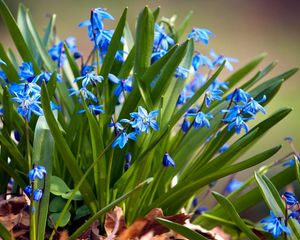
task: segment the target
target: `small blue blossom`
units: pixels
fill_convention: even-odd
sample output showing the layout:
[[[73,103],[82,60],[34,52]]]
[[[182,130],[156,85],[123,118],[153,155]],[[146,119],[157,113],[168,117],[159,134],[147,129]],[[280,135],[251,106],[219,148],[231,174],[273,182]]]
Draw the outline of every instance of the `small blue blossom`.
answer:
[[[229,94],[226,98],[227,101],[231,100],[237,103],[241,102],[245,104],[248,103],[248,102],[251,97],[251,95],[243,90],[239,88],[235,89],[231,94]]]
[[[48,83],[50,79],[51,78],[53,73],[51,73],[46,71],[44,72],[43,72],[36,76],[35,80],[33,81],[38,82],[39,82],[39,83],[41,86],[44,81],[47,83]],[[56,76],[56,80],[57,82],[61,82],[62,81],[61,76],[61,75],[57,73]]]
[[[194,125],[193,123],[194,127],[194,128],[205,127],[210,128],[210,123],[208,119],[211,118],[212,120],[213,116],[213,115],[209,113],[206,114],[200,111],[201,112],[193,113],[189,113],[185,115],[188,116],[195,116]]]
[[[295,160],[296,158],[299,162],[300,161],[300,157],[298,156],[299,157],[295,156],[294,159],[292,159],[284,163],[283,166],[294,166],[295,164]]]
[[[14,130],[13,134],[14,132],[14,137],[17,142],[20,142],[21,138],[21,135],[19,131],[18,130]]]
[[[151,64],[152,64],[158,60],[159,59],[163,57],[167,52],[166,50],[162,49],[157,49],[155,50],[154,50],[151,56]]]
[[[156,110],[152,111],[148,114],[147,110],[140,106],[138,108],[138,112],[136,112],[130,113],[130,115],[134,120],[130,122],[131,126],[141,131],[141,132],[145,132],[147,133],[149,132],[149,128],[150,126],[153,130],[158,131],[159,129],[158,122],[157,124],[156,118],[159,112],[160,111]]]
[[[192,65],[195,71],[196,71],[200,68],[199,67],[203,66],[207,66],[209,69],[213,69],[214,67],[211,60],[206,56],[203,55],[199,53],[198,53],[193,57],[192,61]]]
[[[218,151],[219,154],[220,152],[220,154],[228,150],[229,147],[228,144],[224,144]]]
[[[29,197],[31,196],[32,192],[32,186],[31,185],[27,185],[24,189],[25,190],[23,190],[25,194]]]
[[[19,68],[19,76],[21,79],[22,80],[26,80],[28,82],[32,82],[36,76],[34,72],[32,63],[30,62],[23,62],[21,66]]]
[[[184,118],[184,120],[181,126],[182,131],[185,133],[187,132],[190,127],[190,123],[188,119]]]
[[[209,209],[206,207],[200,207],[196,209],[194,213],[196,215],[201,215],[202,213],[207,211]]]
[[[231,193],[235,191],[240,188],[243,184],[243,182],[236,179],[232,179],[228,184],[225,189],[225,190],[227,193]]]
[[[82,85],[83,87],[87,87],[89,85],[95,86],[97,83],[101,83],[103,81],[103,77],[101,76],[97,76],[94,71],[89,71],[91,72],[87,72],[84,76],[77,77],[74,81],[74,82],[81,81],[82,81]]]
[[[228,126],[228,131],[231,131],[234,127],[237,134],[241,134],[240,133],[243,128],[247,134],[249,130],[249,128],[247,124],[246,124],[245,120],[253,120],[253,118],[247,118],[243,117],[240,115],[238,115]]]
[[[284,231],[288,236],[291,233],[289,228],[285,226],[280,217],[275,216],[273,212],[271,210],[270,212],[270,216],[262,220],[261,223],[268,223],[262,228],[265,230],[272,233],[275,238],[276,238],[282,234]]]
[[[174,45],[175,41],[169,36],[166,34],[165,29],[156,23],[155,25],[154,42],[154,49],[156,49],[160,48],[166,51],[168,50],[169,46],[170,45]]]
[[[230,57],[227,57],[223,55],[219,55],[215,53],[213,49],[211,49],[210,52],[211,57],[215,60],[213,60],[213,65],[216,67],[220,66],[224,61],[225,59],[226,63],[225,61],[225,66],[229,71],[233,71],[234,69],[231,63],[231,62],[234,63],[238,62],[238,59]]]
[[[166,152],[163,157],[163,161],[162,162],[164,167],[168,167],[170,166],[175,167],[175,163],[174,161],[169,154],[169,153]]]
[[[205,103],[206,107],[209,107],[210,106],[212,101],[216,100],[218,101],[222,100],[222,97],[218,95],[223,94],[223,91],[219,90],[209,90],[211,91],[206,91],[205,98]]]
[[[131,164],[131,157],[132,157],[130,153],[129,152],[125,154],[125,160],[124,171],[127,171],[129,168]]]
[[[179,66],[176,68],[175,75],[175,77],[181,79],[179,80],[183,80],[187,78],[189,73],[189,70],[183,67]]]
[[[299,225],[300,223],[300,210],[298,209],[293,209],[291,213],[289,214],[288,218],[292,218],[298,221]]]
[[[41,103],[40,100],[40,96],[39,94],[35,94],[31,96],[30,96],[28,91],[24,91],[24,92],[15,93],[15,97],[12,98],[13,101],[19,104],[17,108],[17,112],[21,115],[28,120],[30,120],[31,114],[33,113],[39,116],[41,116],[43,115],[43,111],[41,107],[38,105]]]
[[[185,87],[181,92],[179,96],[176,104],[178,105],[185,104],[187,101],[188,100],[194,95],[194,92]]]
[[[88,105],[88,109],[95,115],[98,115],[104,113],[103,106],[104,105],[94,105],[90,104],[92,105]],[[85,112],[85,109],[82,109],[78,111],[78,114],[81,114]]]
[[[114,75],[110,73],[108,76],[108,79],[112,82],[116,84],[117,84],[117,86],[114,91],[114,96],[118,96],[123,92],[131,92],[132,90],[132,78],[130,77],[126,79],[120,79],[118,78]]]
[[[210,91],[215,90],[217,90],[221,88],[225,90],[228,90],[229,89],[228,84],[228,82],[222,82],[216,79],[216,80],[212,82],[212,83],[209,87],[209,89]]]
[[[201,42],[206,45],[208,44],[210,37],[214,37],[214,35],[211,31],[207,29],[197,28],[193,28],[191,32],[188,34],[188,38],[192,38],[196,41],[194,42]]]
[[[29,179],[30,181],[34,181],[36,178],[40,180],[42,180],[47,173],[45,167],[41,166],[37,166],[35,167],[29,171],[29,175],[28,173]]]
[[[297,198],[293,193],[289,192],[285,192],[283,195],[283,196],[285,200],[287,205],[292,206],[293,206],[299,203],[298,199]]]
[[[243,112],[247,113],[251,115],[255,115],[256,114],[260,111],[264,114],[266,114],[266,111],[259,103],[266,101],[266,96],[264,95],[262,99],[258,101],[255,100],[251,97],[248,102],[243,108]]]
[[[87,88],[83,87],[78,90],[72,88],[68,90],[70,90],[70,92],[69,96],[78,95],[82,94],[83,98],[86,99],[90,99],[95,102],[97,103],[98,101],[97,97],[90,91]]]
[[[5,73],[1,70],[0,71],[0,79],[2,79],[7,83],[9,83],[8,79]]]
[[[41,189],[36,189],[35,191],[34,189],[33,196],[33,200],[38,202],[39,201],[40,201],[43,195],[43,190]]]
[[[137,140],[136,135],[137,133],[136,132],[132,132],[128,134],[125,132],[124,132],[113,142],[112,147],[115,148],[117,146],[119,146],[120,149],[123,149],[126,144],[127,143],[129,139],[136,141]]]

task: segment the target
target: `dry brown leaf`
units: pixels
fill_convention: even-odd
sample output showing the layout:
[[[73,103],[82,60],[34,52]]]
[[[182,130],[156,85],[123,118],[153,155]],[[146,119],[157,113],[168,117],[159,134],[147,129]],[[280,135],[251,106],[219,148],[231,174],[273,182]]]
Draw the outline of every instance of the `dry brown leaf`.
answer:
[[[115,207],[114,210],[113,210],[106,214],[105,218],[104,227],[106,232],[107,238],[105,239],[110,240],[114,239],[115,236],[119,236],[126,228],[125,220],[123,212],[121,208],[119,207]]]
[[[121,234],[119,239],[121,240],[125,240],[137,238],[141,239],[145,237],[145,239],[152,239],[155,237],[153,236],[161,235],[165,233],[169,232],[169,229],[165,227],[156,221],[157,216],[158,217],[163,218],[176,222],[180,224],[184,224],[185,220],[190,218],[190,216],[185,214],[180,214],[172,216],[164,216],[163,211],[159,208],[153,208],[144,218],[136,220],[131,226],[130,226]]]

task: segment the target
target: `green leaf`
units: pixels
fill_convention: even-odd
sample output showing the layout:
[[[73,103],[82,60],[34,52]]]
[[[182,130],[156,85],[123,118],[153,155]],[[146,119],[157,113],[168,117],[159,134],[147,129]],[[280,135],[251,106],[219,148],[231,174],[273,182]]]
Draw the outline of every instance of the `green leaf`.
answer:
[[[236,210],[235,209],[232,203],[223,196],[220,194],[216,192],[212,192],[213,195],[218,202],[224,209],[230,217],[236,224],[239,229],[244,233],[245,233],[248,238],[250,239],[259,240],[260,238],[255,235],[252,230],[248,228],[248,227],[240,217]]]
[[[51,176],[50,192],[55,195],[60,196],[63,194],[68,192],[71,191],[70,189],[62,179],[56,176]]]
[[[13,236],[6,228],[1,222],[0,224],[0,237],[4,240],[14,240],[15,238]]]
[[[156,218],[157,221],[161,224],[170,229],[187,238],[187,239],[200,240],[206,240],[207,238],[201,235],[195,231],[192,230],[187,227],[177,223],[170,221],[166,219],[160,218]]]
[[[45,83],[43,83],[42,88],[42,92],[41,96],[43,111],[44,109],[44,114],[53,137],[57,148],[61,155],[64,156],[64,161],[69,172],[74,182],[77,183],[79,182],[83,175],[83,174],[77,163],[75,158],[61,132],[57,123],[53,115],[50,105],[48,92]],[[91,212],[95,212],[97,208],[96,200],[90,185],[87,181],[84,181],[80,190],[85,201],[90,208]]]
[[[77,64],[76,63],[76,62],[70,52],[66,43],[64,43],[64,47],[65,51],[68,61],[69,64],[73,74],[75,78],[81,76],[80,71]]]
[[[34,137],[33,150],[32,163],[39,165],[44,166],[47,172],[44,178],[44,183],[39,183],[39,187],[43,188],[43,199],[39,202],[35,202],[35,209],[40,209],[39,216],[36,215],[37,219],[36,223],[39,230],[37,239],[43,239],[45,232],[47,220],[47,216],[49,204],[50,192],[50,181],[52,174],[52,159],[54,151],[54,141],[44,116],[39,116],[35,129]]]
[[[158,18],[160,11],[160,6],[158,6],[153,12],[154,22],[156,22]]]
[[[298,156],[294,156],[295,167],[296,171],[297,180],[300,185],[300,167],[299,169],[300,166],[299,161],[297,157]]]
[[[57,224],[56,223],[60,215],[60,212],[56,212],[58,213],[51,213],[49,217],[50,219],[48,221],[48,225],[52,228],[53,228],[53,224]],[[65,227],[67,225],[71,218],[71,214],[68,210],[65,215],[64,213],[64,216],[61,221],[59,225],[57,226],[61,227]],[[51,218],[51,222],[50,220]]]
[[[150,92],[150,87],[149,87],[143,82],[142,81],[137,75],[136,78],[137,85],[143,100],[148,110],[152,110],[153,109],[153,105]]]
[[[148,7],[146,6],[143,11],[139,14],[137,22],[136,33],[136,37],[135,41],[136,51],[135,59],[134,72],[137,77],[141,77],[144,73],[146,69],[150,66],[151,60],[151,56],[153,48],[154,34],[154,20],[153,15]]]
[[[276,216],[280,217],[284,217],[283,215],[284,205],[280,196],[276,189],[272,184],[272,189],[269,188],[270,185],[271,187],[271,183],[265,181],[266,179],[265,177],[256,172],[255,173],[255,178],[259,186],[259,188],[263,197],[265,201],[269,207],[273,211]]]
[[[190,40],[187,40],[186,42],[177,48],[175,52],[167,63],[162,69],[160,74],[157,80],[156,81],[155,85],[152,90],[151,95],[154,106],[158,104],[160,100],[160,97],[164,94],[166,90],[169,85],[173,75],[186,53],[187,48]],[[181,80],[176,80],[179,81]]]
[[[37,74],[40,70],[38,66],[25,41],[18,27],[16,22],[8,8],[4,1],[5,0],[0,0],[0,13],[2,17],[2,18],[6,25],[9,31],[16,46],[20,54],[24,61],[28,62],[32,62],[34,70],[35,70]]]
[[[28,29],[33,40],[33,43],[43,62],[45,66],[48,70],[52,72],[55,69],[53,61],[51,60],[49,54],[48,56],[48,52],[36,30],[32,22],[29,12],[29,10],[26,10],[26,21],[28,28]]]
[[[135,187],[135,188],[128,192],[123,195],[96,213],[88,220],[82,225],[70,236],[69,240],[73,240],[75,239],[83,232],[96,220],[102,215],[117,205],[125,200],[145,185],[150,183],[153,179],[152,178],[148,178],[148,179],[142,182]]]
[[[189,11],[189,12],[179,26],[176,32],[177,34],[177,38],[180,39],[183,35],[188,25],[193,14],[193,11]]]
[[[64,207],[66,203],[66,200],[65,200],[60,197],[56,197],[52,199],[49,206],[49,211],[53,213],[57,212],[61,212]]]
[[[47,47],[49,43],[49,41],[50,41],[55,37],[53,36],[54,32],[55,25],[56,19],[56,14],[53,14],[50,19],[48,24],[46,28],[43,40],[43,44],[47,49]]]
[[[17,70],[14,68],[13,64],[7,55],[4,48],[2,44],[0,42],[0,58],[7,64],[5,65],[1,65],[1,68],[4,72],[7,77],[10,81],[11,82],[19,82],[19,78]]]

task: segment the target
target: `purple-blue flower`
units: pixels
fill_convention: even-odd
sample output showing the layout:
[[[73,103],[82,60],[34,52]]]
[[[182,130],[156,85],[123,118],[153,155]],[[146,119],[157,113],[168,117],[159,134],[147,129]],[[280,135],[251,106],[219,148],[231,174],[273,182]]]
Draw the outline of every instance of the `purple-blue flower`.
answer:
[[[163,161],[162,162],[164,167],[168,167],[170,166],[175,167],[175,163],[174,161],[169,154],[169,153],[166,152],[163,157]]]
[[[207,92],[206,90],[205,99],[205,103],[206,107],[209,107],[210,106],[212,101],[216,100],[218,101],[222,100],[222,97],[218,95],[223,94],[223,91],[219,90],[208,90]]]
[[[225,190],[227,193],[231,193],[235,191],[240,188],[243,184],[243,182],[236,179],[232,179],[228,184],[225,189]]]
[[[206,45],[208,44],[210,37],[214,37],[214,35],[210,30],[202,28],[193,28],[191,32],[188,34],[188,38],[192,38],[196,41],[194,42],[201,42]]]
[[[20,76],[21,80],[24,80],[28,82],[32,82],[36,76],[34,72],[33,66],[31,62],[23,62],[21,66],[19,68],[19,78]]]
[[[33,200],[38,202],[39,201],[40,201],[43,195],[43,190],[41,189],[36,189],[35,191],[34,189],[33,196]]]
[[[265,230],[273,234],[274,237],[276,238],[285,232],[288,236],[291,233],[289,228],[285,226],[283,222],[282,223],[282,218],[280,217],[275,216],[273,212],[271,210],[270,212],[270,216],[262,220],[261,223],[266,223],[266,225],[262,228]]]
[[[97,97],[90,91],[87,88],[83,87],[78,90],[72,88],[68,90],[70,90],[70,92],[69,96],[78,95],[82,94],[83,98],[86,99],[90,99],[95,102],[97,103],[98,101]]]
[[[169,36],[166,33],[164,28],[157,24],[155,24],[154,42],[154,49],[156,49],[160,48],[167,51],[169,47],[169,45],[174,45],[175,41]]]
[[[254,118],[246,118],[240,115],[236,116],[234,120],[228,125],[228,131],[231,131],[234,127],[237,134],[240,134],[241,130],[244,129],[246,133],[249,131],[249,128],[245,121],[246,120],[251,120]],[[224,119],[223,121],[225,121]]]
[[[27,185],[24,189],[25,190],[23,190],[25,194],[29,197],[31,196],[32,192],[32,186],[31,185]]]
[[[120,79],[113,74],[110,73],[108,76],[108,79],[112,82],[116,84],[118,84],[117,85],[114,91],[114,96],[118,96],[123,92],[131,92],[132,90],[132,78],[130,77],[126,79]]]
[[[157,124],[156,118],[159,112],[159,110],[155,110],[148,113],[146,109],[140,106],[138,108],[138,112],[136,112],[130,113],[130,116],[134,119],[130,123],[132,127],[137,129],[141,131],[141,132],[145,132],[148,133],[149,131],[150,126],[153,130],[158,131],[159,129],[158,122]]]
[[[82,81],[82,85],[83,87],[87,87],[89,85],[95,86],[97,83],[101,83],[103,81],[103,77],[101,76],[96,75],[94,71],[89,71],[91,72],[87,72],[84,76],[77,77],[74,81],[74,82],[81,81]]]
[[[183,67],[179,66],[176,68],[175,75],[175,77],[181,79],[179,80],[183,80],[187,78],[189,73],[189,70]]]
[[[88,109],[95,115],[100,115],[98,114],[104,113],[103,106],[104,105],[94,105],[90,104],[89,106],[88,104]],[[85,109],[82,109],[78,111],[78,114],[81,114],[85,112]]]
[[[213,58],[213,62],[212,64],[216,67],[220,66],[224,61],[225,59],[226,63],[225,61],[225,66],[229,71],[233,71],[234,69],[231,63],[235,63],[238,62],[238,59],[230,57],[227,57],[223,55],[219,55],[215,53],[213,49],[211,49],[210,52],[211,57]]]
[[[292,206],[293,206],[299,203],[298,199],[297,198],[293,193],[289,192],[285,192],[283,195],[283,196],[285,200],[287,205]]]
[[[204,113],[200,111],[201,112],[193,113],[187,113],[186,116],[195,116],[194,125],[193,123],[194,127],[194,128],[205,127],[210,128],[210,124],[209,119],[210,117],[212,120],[213,116],[213,115],[209,113]]]
[[[45,167],[41,166],[35,166],[34,168],[30,170],[28,175],[30,180],[30,181],[34,181],[35,178],[36,180],[36,178],[40,180],[42,180],[47,173]]]
[[[266,114],[266,110],[260,105],[260,103],[266,101],[266,96],[264,95],[262,99],[258,101],[255,100],[251,97],[248,102],[243,108],[243,112],[247,113],[251,115],[255,115],[256,114],[260,111],[264,114]]]
[[[248,102],[251,97],[251,95],[245,91],[239,88],[238,88],[236,89],[230,94],[225,98],[227,99],[225,100],[230,101],[228,100],[233,101],[237,103],[241,102],[245,104],[248,103]]]
[[[185,133],[187,132],[190,127],[190,123],[188,119],[184,118],[184,120],[181,126],[182,131]]]
[[[199,67],[203,66],[207,66],[209,69],[213,69],[214,67],[211,60],[206,56],[202,55],[201,53],[197,53],[193,58],[192,61],[192,65],[195,71],[196,71],[200,68]]]
[[[125,132],[124,132],[113,142],[112,147],[115,148],[117,146],[119,146],[120,149],[123,149],[126,144],[127,143],[129,139],[136,141],[137,140],[136,135],[137,133],[136,132],[132,132],[128,134]]]

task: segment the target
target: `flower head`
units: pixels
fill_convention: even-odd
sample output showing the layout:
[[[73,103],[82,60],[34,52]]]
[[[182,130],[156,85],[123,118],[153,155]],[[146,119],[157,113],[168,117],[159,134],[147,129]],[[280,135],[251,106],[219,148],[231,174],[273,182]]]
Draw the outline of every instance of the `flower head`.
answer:
[[[212,101],[216,100],[218,101],[222,100],[222,97],[218,95],[223,94],[223,91],[219,90],[208,90],[210,91],[206,91],[205,98],[205,103],[206,107],[209,107],[210,106]]]
[[[193,57],[192,61],[192,65],[195,71],[196,71],[200,68],[199,67],[203,66],[207,66],[209,69],[213,69],[214,67],[211,60],[206,56],[203,55],[199,53],[198,53]]]
[[[29,197],[31,196],[32,192],[32,186],[31,185],[27,185],[24,189],[25,190],[23,190],[25,194]]]
[[[156,49],[160,48],[166,51],[168,50],[169,46],[170,45],[174,45],[175,41],[169,36],[166,33],[164,28],[157,24],[155,24],[154,42],[154,49]]]
[[[127,143],[129,139],[136,141],[137,140],[136,135],[137,133],[136,132],[132,132],[128,134],[125,132],[124,132],[113,142],[112,147],[115,148],[117,146],[119,146],[120,149],[123,149],[126,144]]]
[[[231,63],[231,62],[234,63],[238,62],[238,59],[230,57],[227,57],[223,55],[219,55],[215,53],[213,49],[211,49],[210,54],[213,59],[214,59],[212,65],[213,63],[213,66],[217,67],[221,65],[225,60],[226,62],[225,61],[225,66],[229,71],[233,71],[234,69]]]
[[[210,30],[201,28],[193,28],[191,32],[188,34],[188,38],[192,38],[197,42],[201,42],[206,45],[208,44],[210,37],[214,37],[214,35]]]
[[[97,76],[94,71],[89,71],[91,72],[88,72],[83,76],[78,77],[73,81],[76,82],[81,80],[82,82],[82,86],[84,87],[88,87],[86,86],[91,85],[95,86],[97,83],[101,83],[103,81],[103,77],[101,76]]]
[[[34,181],[36,178],[40,180],[42,180],[47,173],[45,167],[41,166],[35,166],[34,168],[30,170],[28,175],[30,180],[30,181]]]
[[[112,82],[116,84],[118,84],[117,85],[114,91],[114,96],[118,96],[123,92],[131,92],[132,90],[132,78],[130,77],[126,79],[120,79],[114,75],[110,73],[108,76],[108,79]]]
[[[206,114],[200,111],[201,112],[193,113],[187,113],[186,116],[195,116],[194,125],[195,128],[204,127],[210,128],[210,124],[209,119],[210,117],[212,120],[213,116],[213,115],[209,113]]]
[[[273,212],[271,210],[270,213],[271,216],[270,216],[262,220],[261,223],[268,223],[262,228],[265,230],[272,233],[275,238],[276,238],[282,234],[284,232],[288,235],[290,235],[290,230],[289,228],[285,226],[280,217],[275,216]]]
[[[287,205],[291,206],[291,207],[299,203],[299,202],[297,198],[293,193],[289,192],[285,192],[283,195],[283,197],[285,200]]]
[[[23,62],[21,66],[19,68],[19,75],[21,79],[22,80],[26,80],[28,82],[32,82],[36,76],[34,72],[32,63],[30,62]]]
[[[150,111],[152,112],[148,113],[147,110],[140,106],[138,108],[138,112],[136,112],[130,113],[130,115],[134,120],[130,122],[131,126],[141,131],[141,132],[145,132],[148,133],[149,131],[150,126],[153,130],[158,131],[159,129],[158,122],[157,124],[156,118],[159,112],[158,110]]]
[[[39,201],[40,201],[43,195],[43,190],[41,189],[36,189],[35,191],[34,189],[33,196],[33,200],[38,202]]]
[[[232,179],[228,184],[225,189],[225,190],[227,193],[231,193],[235,191],[240,188],[243,184],[243,182],[236,179]]]
[[[168,167],[170,166],[175,167],[175,163],[174,161],[169,154],[169,153],[166,152],[163,157],[163,162],[162,162],[164,167]]]

